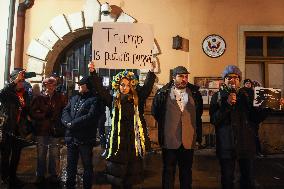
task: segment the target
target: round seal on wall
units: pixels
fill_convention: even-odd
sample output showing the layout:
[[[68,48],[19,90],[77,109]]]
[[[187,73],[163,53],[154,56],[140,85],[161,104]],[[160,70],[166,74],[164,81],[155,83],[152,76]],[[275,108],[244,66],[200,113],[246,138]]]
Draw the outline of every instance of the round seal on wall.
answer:
[[[225,53],[226,48],[226,44],[224,40],[221,36],[213,34],[208,36],[203,40],[202,46],[204,53],[208,56],[214,58],[216,58],[220,56]]]

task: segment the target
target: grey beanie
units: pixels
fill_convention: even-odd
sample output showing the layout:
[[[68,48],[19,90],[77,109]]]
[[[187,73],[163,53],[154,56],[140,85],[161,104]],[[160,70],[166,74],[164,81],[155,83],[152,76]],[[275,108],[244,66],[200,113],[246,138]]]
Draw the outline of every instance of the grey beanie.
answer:
[[[237,74],[239,77],[241,81],[242,73],[238,67],[234,65],[228,65],[224,70],[222,74],[223,81],[227,75],[230,74]]]

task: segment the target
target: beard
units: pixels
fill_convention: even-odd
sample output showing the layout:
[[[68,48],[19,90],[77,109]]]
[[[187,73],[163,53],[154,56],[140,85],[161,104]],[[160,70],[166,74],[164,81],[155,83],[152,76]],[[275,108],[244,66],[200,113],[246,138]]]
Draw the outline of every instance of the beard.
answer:
[[[183,82],[180,82],[174,81],[174,86],[178,89],[185,89],[187,85],[187,82],[181,81]]]

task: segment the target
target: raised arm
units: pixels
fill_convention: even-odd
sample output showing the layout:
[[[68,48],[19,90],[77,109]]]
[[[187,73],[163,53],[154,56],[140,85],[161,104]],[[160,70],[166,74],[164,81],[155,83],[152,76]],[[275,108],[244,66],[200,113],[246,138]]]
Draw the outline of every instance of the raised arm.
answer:
[[[139,98],[139,99],[143,100],[147,99],[151,92],[154,84],[155,82],[156,76],[154,72],[149,71],[147,74],[145,81],[143,86],[137,86],[137,90]]]
[[[213,125],[217,127],[218,126],[229,116],[230,116],[230,114],[232,106],[225,100],[220,97],[217,96],[221,94],[217,94],[220,92],[216,92],[212,97],[210,104],[209,115],[210,113],[210,121]]]
[[[97,74],[95,70],[95,66],[94,62],[92,62],[88,64],[88,66],[90,74],[90,82],[92,86],[99,95],[103,100],[107,106],[111,109],[112,105],[112,99],[113,99],[111,95],[109,90],[105,89],[105,88],[102,84],[101,79]]]
[[[146,78],[144,82],[144,85],[142,86],[137,86],[137,90],[139,97],[140,100],[146,100],[150,94],[153,88],[154,82],[155,84],[156,76],[154,72],[155,67],[155,63],[152,63],[148,73],[147,74]]]
[[[23,80],[24,80],[24,71],[20,71],[17,76],[15,80],[6,85],[0,92],[0,101],[2,101],[2,102],[6,100],[6,99],[10,93],[12,91],[13,91],[17,84],[19,82]]]

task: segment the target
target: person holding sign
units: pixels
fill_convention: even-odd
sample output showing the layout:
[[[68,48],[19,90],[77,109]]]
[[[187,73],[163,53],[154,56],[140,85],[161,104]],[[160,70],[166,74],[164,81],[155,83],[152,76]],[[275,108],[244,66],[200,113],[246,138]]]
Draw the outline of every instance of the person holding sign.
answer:
[[[106,104],[112,111],[112,127],[110,137],[110,146],[107,158],[107,164],[106,168],[107,180],[112,184],[112,188],[118,188],[129,189],[134,185],[142,183],[143,179],[143,164],[142,159],[146,153],[145,138],[147,135],[146,127],[143,123],[143,109],[146,98],[149,96],[155,81],[156,76],[153,71],[155,66],[152,66],[142,87],[138,85],[138,80],[133,72],[125,70],[117,74],[112,81],[112,87],[114,94],[112,97],[109,92],[103,87],[100,79],[95,71],[95,65],[93,61],[88,65],[91,76],[90,75],[90,80],[97,93],[102,97]]]
[[[209,110],[210,118],[210,122],[215,126],[216,138],[216,152],[221,168],[221,179],[222,189],[230,189],[234,188],[234,173],[236,160],[238,161],[240,173],[240,189],[251,189],[255,188],[254,183],[253,165],[256,154],[255,137],[255,119],[261,117],[262,111],[257,111],[253,105],[253,101],[252,92],[249,93],[247,89],[240,89],[240,83],[242,74],[239,68],[233,65],[230,65],[225,68],[222,75],[224,83],[219,90],[212,97]]]

